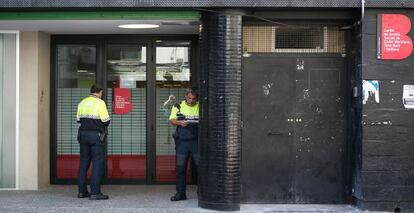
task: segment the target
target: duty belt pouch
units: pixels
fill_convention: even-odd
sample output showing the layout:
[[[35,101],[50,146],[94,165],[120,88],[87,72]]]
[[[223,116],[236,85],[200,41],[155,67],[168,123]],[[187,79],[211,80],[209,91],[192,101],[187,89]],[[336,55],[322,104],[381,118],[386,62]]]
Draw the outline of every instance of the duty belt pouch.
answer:
[[[102,128],[98,134],[99,136],[99,141],[102,143],[106,142],[105,141],[106,135],[107,137],[107,131],[105,127],[103,130]]]

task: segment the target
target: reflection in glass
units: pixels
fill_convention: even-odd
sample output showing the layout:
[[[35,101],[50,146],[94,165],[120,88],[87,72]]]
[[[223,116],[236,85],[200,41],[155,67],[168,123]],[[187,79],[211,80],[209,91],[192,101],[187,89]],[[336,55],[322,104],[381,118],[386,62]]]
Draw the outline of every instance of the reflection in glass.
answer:
[[[96,47],[93,45],[57,45],[56,53],[57,97],[56,115],[57,119],[56,134],[57,138],[57,178],[62,179],[76,178],[79,158],[79,145],[77,139],[77,133],[79,125],[75,122],[75,117],[79,101],[89,95],[90,87],[95,83],[96,75]]]
[[[175,182],[175,144],[172,135],[175,131],[176,127],[169,123],[169,116],[173,105],[184,99],[187,88],[191,87],[190,80],[191,76],[190,61],[190,41],[158,41],[156,49],[156,81],[157,86],[156,90],[157,100],[157,106],[156,121],[157,125],[156,132],[156,178],[157,182]]]
[[[157,54],[156,61],[157,65],[156,69],[157,73],[156,80],[159,81],[190,81],[189,51],[189,47],[157,47]]]
[[[112,85],[119,88],[136,88],[135,82],[146,82],[146,47],[144,46],[122,45],[109,45],[107,54],[108,80]]]
[[[107,173],[108,179],[123,179],[146,180],[146,79],[146,47],[137,45],[108,45],[107,52],[107,75],[108,79],[107,84],[107,102],[108,108],[111,118],[111,124],[109,127],[108,141]],[[125,108],[129,104],[131,108]]]

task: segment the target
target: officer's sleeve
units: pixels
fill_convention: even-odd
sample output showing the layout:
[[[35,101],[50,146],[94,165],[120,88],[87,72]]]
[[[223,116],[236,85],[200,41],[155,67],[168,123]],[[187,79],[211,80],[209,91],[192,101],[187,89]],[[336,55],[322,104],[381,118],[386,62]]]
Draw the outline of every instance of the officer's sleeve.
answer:
[[[176,115],[178,111],[178,107],[177,109],[174,105],[171,110],[171,113],[169,117],[169,120],[177,119],[177,116]]]
[[[77,109],[76,119],[77,123],[80,123],[80,104],[79,102]]]
[[[99,105],[98,112],[100,120],[104,123],[105,126],[108,126],[110,122],[110,120],[109,113],[108,113],[106,105],[104,101],[101,101],[101,104]]]

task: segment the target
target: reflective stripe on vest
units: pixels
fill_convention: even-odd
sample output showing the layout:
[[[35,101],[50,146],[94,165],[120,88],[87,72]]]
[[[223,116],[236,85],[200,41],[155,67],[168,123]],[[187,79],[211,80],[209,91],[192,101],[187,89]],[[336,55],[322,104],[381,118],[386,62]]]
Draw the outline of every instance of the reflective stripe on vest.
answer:
[[[77,119],[79,122],[81,118],[97,119],[103,121],[101,122],[106,122],[110,120],[110,119],[106,106],[105,102],[99,98],[98,98],[94,96],[89,96],[84,99],[79,103],[78,108],[77,115]]]

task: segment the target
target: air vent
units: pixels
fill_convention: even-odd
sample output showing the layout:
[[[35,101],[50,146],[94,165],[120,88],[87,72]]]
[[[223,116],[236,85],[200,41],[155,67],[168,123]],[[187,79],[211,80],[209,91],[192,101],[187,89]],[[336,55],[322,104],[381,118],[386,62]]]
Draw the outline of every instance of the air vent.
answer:
[[[257,23],[243,25],[243,49],[244,53],[313,53],[317,54],[322,53],[344,53],[346,48],[345,43],[345,35],[344,31],[340,31],[338,26],[311,26],[299,25],[279,26]]]

